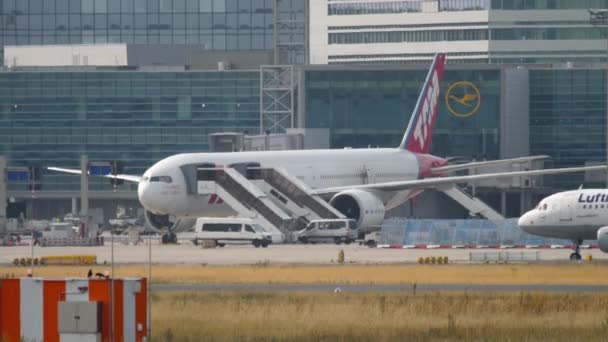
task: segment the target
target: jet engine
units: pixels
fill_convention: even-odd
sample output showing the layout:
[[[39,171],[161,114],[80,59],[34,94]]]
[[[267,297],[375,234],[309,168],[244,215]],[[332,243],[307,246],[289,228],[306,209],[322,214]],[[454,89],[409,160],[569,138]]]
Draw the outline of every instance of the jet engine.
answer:
[[[148,224],[154,229],[162,233],[164,233],[163,238],[163,242],[176,242],[176,238],[175,233],[190,230],[194,225],[197,219],[180,219],[174,220],[168,215],[158,215],[146,210],[145,214],[145,218]]]
[[[385,208],[382,200],[372,193],[364,190],[353,189],[344,191],[333,196],[329,203],[335,208],[347,217],[357,221],[357,225],[361,232],[368,233],[379,229],[384,219],[385,213]]]
[[[605,253],[608,253],[608,226],[606,226],[600,228],[597,233],[597,239],[599,246],[600,250]]]

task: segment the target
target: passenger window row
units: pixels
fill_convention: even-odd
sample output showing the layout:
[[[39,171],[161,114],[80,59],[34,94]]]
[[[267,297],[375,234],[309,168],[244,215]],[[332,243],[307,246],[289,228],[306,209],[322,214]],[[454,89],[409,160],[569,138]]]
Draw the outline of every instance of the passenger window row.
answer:
[[[604,209],[605,207],[605,206],[604,204],[595,204],[595,206],[590,204],[591,205],[583,205],[582,208],[585,209],[594,209],[592,208],[599,209]],[[606,208],[608,208],[608,206],[607,205]]]

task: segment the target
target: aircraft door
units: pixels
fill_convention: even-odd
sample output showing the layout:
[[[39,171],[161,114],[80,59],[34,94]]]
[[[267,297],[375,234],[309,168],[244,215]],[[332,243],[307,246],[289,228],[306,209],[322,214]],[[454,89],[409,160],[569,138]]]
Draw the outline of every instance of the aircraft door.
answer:
[[[364,165],[363,178],[363,184],[372,184],[377,183],[377,174],[376,170],[372,167],[368,165]]]
[[[562,221],[570,221],[572,220],[573,204],[573,197],[572,195],[568,195],[563,198],[563,199],[559,204],[559,220]]]

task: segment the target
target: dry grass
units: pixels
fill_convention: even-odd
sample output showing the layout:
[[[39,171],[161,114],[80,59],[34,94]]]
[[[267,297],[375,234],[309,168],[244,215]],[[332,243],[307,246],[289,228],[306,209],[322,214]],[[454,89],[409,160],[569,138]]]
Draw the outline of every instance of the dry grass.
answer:
[[[608,294],[486,294],[472,293],[450,294],[359,294],[343,292],[339,294],[329,293],[313,294],[285,293],[281,294],[261,293],[163,293],[154,295],[152,307],[153,327],[152,336],[154,341],[198,341],[202,340],[253,341],[269,340],[280,341],[408,341],[414,340],[463,341],[605,341],[608,330]]]
[[[577,265],[573,264],[493,265],[375,265],[311,266],[277,265],[224,266],[167,265],[153,265],[153,282],[158,283],[323,283],[360,284],[364,283],[389,284],[433,283],[519,284],[575,284],[604,285],[608,284],[606,273],[608,265],[602,264],[587,264]],[[52,277],[84,277],[90,267],[46,266],[34,268],[35,276]],[[131,265],[129,266],[116,266],[116,276],[147,276],[147,269],[145,265]],[[23,276],[27,273],[25,267],[0,267],[0,276],[12,275]],[[95,266],[92,271],[97,272],[109,271],[109,266]]]

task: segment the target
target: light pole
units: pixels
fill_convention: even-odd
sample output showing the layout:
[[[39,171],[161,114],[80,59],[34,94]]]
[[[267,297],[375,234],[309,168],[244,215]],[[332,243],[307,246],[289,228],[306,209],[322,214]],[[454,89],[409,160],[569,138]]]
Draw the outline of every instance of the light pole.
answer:
[[[606,60],[604,64],[608,63],[608,38],[606,30],[608,27],[608,9],[589,9],[590,19],[591,25],[595,27],[600,33],[603,38],[606,39],[607,46],[606,49]],[[607,107],[606,118],[606,142],[605,146],[606,150],[606,160],[608,163],[608,109]],[[608,108],[608,70],[605,69],[604,76],[606,79],[605,89],[606,93],[606,103]],[[608,188],[608,173],[607,175],[606,185]]]
[[[152,230],[149,230],[148,233],[149,238],[148,241],[148,268],[147,291],[147,339],[150,340],[151,338],[151,295],[150,290],[151,292],[152,271],[151,266],[152,268]]]

